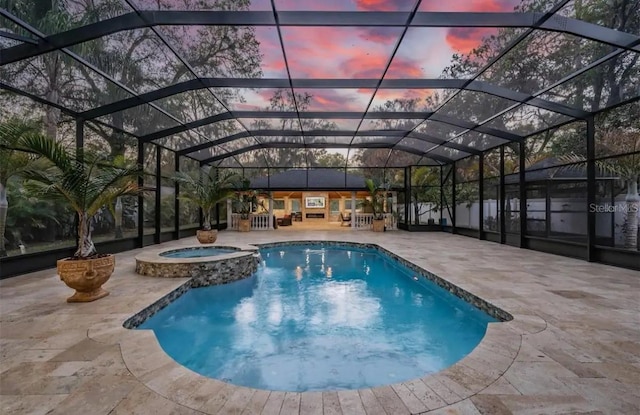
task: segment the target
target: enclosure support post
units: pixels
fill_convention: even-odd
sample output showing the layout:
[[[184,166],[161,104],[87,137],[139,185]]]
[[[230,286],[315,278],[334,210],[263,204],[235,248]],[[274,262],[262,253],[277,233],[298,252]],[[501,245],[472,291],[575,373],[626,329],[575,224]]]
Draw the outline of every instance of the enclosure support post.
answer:
[[[444,168],[441,164],[440,169],[440,219],[439,224],[442,228],[443,225],[444,213]]]
[[[505,245],[506,241],[506,228],[505,230],[506,220],[505,209],[506,199],[505,188],[506,190],[505,181],[505,165],[504,163],[505,147],[503,144],[500,148],[500,163],[499,170],[500,168],[499,189],[499,223],[500,243]]]
[[[85,120],[81,118],[76,118],[76,150],[80,150],[83,149],[84,145],[84,124]]]
[[[404,220],[406,225],[408,230],[411,223],[410,211],[412,198],[410,186],[410,181],[411,167],[405,167],[404,172],[404,188],[405,192],[404,203]]]
[[[478,197],[479,202],[478,219],[479,219],[478,238],[481,240],[485,239],[484,232],[483,224],[484,210],[484,153],[479,155],[479,177],[478,185],[479,199]]]
[[[526,247],[526,233],[527,217],[526,192],[527,188],[526,183],[526,153],[524,141],[519,144],[519,211],[519,219],[520,241],[519,246],[522,248]]]
[[[594,208],[596,201],[596,175],[595,152],[595,128],[594,117],[592,116],[586,119],[587,125],[586,147],[587,153],[587,207],[587,261],[595,261],[596,218],[596,213]]]
[[[144,245],[144,195],[142,192],[138,194],[137,220],[138,234],[138,245],[141,249]],[[144,148],[145,144],[138,140],[137,147],[137,163],[141,168],[144,164]],[[138,187],[143,189],[144,185],[144,176],[138,176]]]
[[[179,198],[180,188],[179,183],[176,179],[174,182],[174,223],[175,239],[180,239],[180,202]],[[177,173],[180,171],[180,157],[177,151],[173,153],[175,158],[174,163],[174,172]]]
[[[154,243],[159,244],[161,241],[161,146],[156,146],[156,181],[155,185],[156,190],[155,197],[155,232]]]
[[[357,221],[356,214],[356,192],[352,190],[351,195],[351,226],[352,230],[355,230],[356,226],[356,219]]]
[[[80,118],[76,118],[76,143],[75,141],[76,149],[76,154],[78,158],[78,161],[82,162],[84,157],[83,150],[84,152],[84,119]],[[75,221],[74,228],[78,229],[79,217],[76,213],[75,217]],[[78,243],[80,242],[76,236],[75,243],[75,249],[77,250],[79,246]]]
[[[199,215],[199,228],[201,229],[203,228],[204,220],[204,213],[201,207],[198,209]],[[203,179],[203,166],[201,165],[199,170],[198,171],[198,179],[201,183]]]
[[[456,165],[455,161],[452,165],[452,193],[451,197],[452,203],[451,213],[452,229],[452,233],[455,234],[456,232],[456,177],[457,173],[456,169]]]
[[[270,230],[274,229],[273,212],[273,192],[269,192],[268,194],[269,200],[269,208],[268,212],[269,214],[268,221],[268,225]]]

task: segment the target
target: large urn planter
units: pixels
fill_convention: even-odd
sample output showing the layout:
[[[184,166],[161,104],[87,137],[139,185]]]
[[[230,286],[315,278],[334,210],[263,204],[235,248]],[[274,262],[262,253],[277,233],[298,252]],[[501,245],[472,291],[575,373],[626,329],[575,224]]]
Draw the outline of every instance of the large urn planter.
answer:
[[[241,232],[249,232],[251,228],[251,220],[250,218],[248,219],[241,219],[239,220],[238,231]]]
[[[217,239],[217,230],[197,230],[197,234],[196,236],[198,240],[201,244],[210,244],[214,243]]]
[[[384,219],[376,220],[374,218],[373,222],[372,229],[374,232],[383,232],[385,229],[385,221]]]
[[[115,255],[109,254],[97,258],[87,259],[66,258],[57,261],[57,268],[60,278],[68,287],[77,290],[71,297],[67,298],[67,302],[91,302],[107,296],[110,293],[101,287],[110,277],[114,270],[115,264]]]

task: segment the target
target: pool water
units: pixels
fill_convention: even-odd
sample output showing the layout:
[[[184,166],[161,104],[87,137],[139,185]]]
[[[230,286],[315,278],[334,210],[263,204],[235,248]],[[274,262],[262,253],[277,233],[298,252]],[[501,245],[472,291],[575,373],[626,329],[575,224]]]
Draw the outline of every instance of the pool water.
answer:
[[[171,258],[194,258],[203,257],[214,256],[231,253],[238,252],[237,250],[223,248],[211,247],[203,247],[201,248],[195,248],[181,249],[164,252],[159,255],[161,256]]]
[[[474,349],[484,335],[488,323],[496,320],[434,284],[415,277],[409,270],[374,250],[348,249],[300,245],[260,250],[265,264],[250,278],[225,285],[192,289],[148,320],[139,329],[153,329],[163,349],[179,363],[201,374],[239,385],[255,388],[288,391],[316,391],[372,387],[404,381],[442,370],[458,361]]]

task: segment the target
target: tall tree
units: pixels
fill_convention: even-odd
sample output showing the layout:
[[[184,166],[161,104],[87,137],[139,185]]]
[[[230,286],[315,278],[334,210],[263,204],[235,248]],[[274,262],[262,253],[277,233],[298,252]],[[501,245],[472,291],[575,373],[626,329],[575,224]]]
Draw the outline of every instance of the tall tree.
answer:
[[[121,84],[136,92],[141,93],[193,78],[193,74],[161,40],[160,35],[170,44],[200,76],[256,77],[261,75],[259,45],[252,27],[218,26],[171,26],[159,28],[123,31],[74,46],[73,51]],[[8,68],[8,77],[15,80],[16,86],[29,90],[30,84],[37,88],[35,93],[50,101],[81,110],[102,105],[130,97],[129,92],[60,52],[52,52],[24,62],[20,62]],[[119,0],[105,0],[98,2],[91,0],[31,0],[19,1],[8,0],[9,10],[47,34],[59,33],[84,24],[106,19],[132,11],[127,4]],[[127,110],[111,114],[101,119],[117,128],[94,127],[110,147],[112,157],[123,155],[127,146],[134,144],[134,140],[120,131],[125,130],[139,135],[175,125],[176,121],[147,105],[142,105]],[[227,100],[238,98],[238,91],[229,90],[212,92],[206,89],[198,92],[186,93],[166,98],[155,104],[184,122],[223,111],[216,98]],[[183,0],[180,7],[226,10],[248,10],[250,0]],[[55,126],[60,116],[54,108],[48,108],[45,123],[49,136],[55,136]],[[146,5],[155,10],[178,7],[173,0],[156,0]],[[190,135],[183,135],[181,139],[199,141]]]

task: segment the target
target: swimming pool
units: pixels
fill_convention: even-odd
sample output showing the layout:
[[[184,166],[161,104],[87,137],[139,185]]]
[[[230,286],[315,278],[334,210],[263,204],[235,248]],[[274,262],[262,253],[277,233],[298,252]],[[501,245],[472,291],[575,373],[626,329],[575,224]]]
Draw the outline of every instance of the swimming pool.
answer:
[[[142,324],[140,329],[153,329],[163,349],[179,363],[201,374],[239,385],[263,389],[294,391],[353,389],[396,383],[434,373],[455,363],[473,350],[483,337],[488,323],[495,319],[376,250],[349,247],[293,245],[260,249],[264,264],[252,277],[224,285],[190,290]]]
[[[236,252],[239,250],[235,249],[218,247],[199,247],[195,248],[185,248],[167,251],[158,254],[163,257],[172,258],[196,258],[221,255]]]

